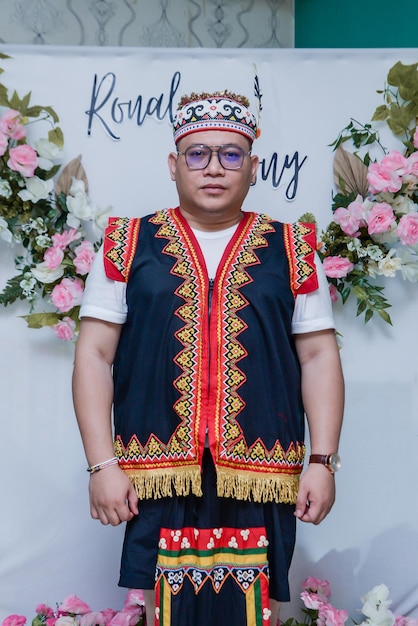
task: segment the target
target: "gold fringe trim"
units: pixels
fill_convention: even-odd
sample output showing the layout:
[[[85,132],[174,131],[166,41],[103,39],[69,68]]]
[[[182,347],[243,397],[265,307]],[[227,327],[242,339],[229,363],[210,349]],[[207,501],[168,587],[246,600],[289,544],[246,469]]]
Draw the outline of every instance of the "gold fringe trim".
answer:
[[[166,468],[162,469],[143,470],[133,469],[134,470],[125,469],[128,476],[134,486],[139,499],[157,499],[175,494],[179,496],[189,495],[191,493],[197,496],[202,496],[200,467],[196,467],[176,468],[174,471]]]
[[[217,496],[234,498],[238,500],[251,500],[255,502],[277,502],[289,504],[295,504],[297,496],[299,483],[299,475],[275,474],[261,474],[253,472],[237,473],[236,470],[231,470],[217,467]]]

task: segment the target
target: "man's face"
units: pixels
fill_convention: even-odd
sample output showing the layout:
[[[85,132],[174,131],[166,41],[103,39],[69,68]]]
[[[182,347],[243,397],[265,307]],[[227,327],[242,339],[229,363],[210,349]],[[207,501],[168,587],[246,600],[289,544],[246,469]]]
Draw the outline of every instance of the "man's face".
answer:
[[[193,133],[181,139],[177,145],[178,151],[184,153],[189,146],[204,145],[212,148],[228,145],[241,147],[245,154],[242,167],[238,169],[225,169],[220,163],[217,152],[213,152],[207,166],[203,169],[189,169],[184,154],[170,153],[168,160],[172,180],[176,182],[181,210],[192,226],[204,229],[213,229],[225,227],[239,221],[240,211],[250,185],[255,179],[258,166],[258,157],[247,155],[250,148],[250,143],[245,137],[235,132],[213,130]]]

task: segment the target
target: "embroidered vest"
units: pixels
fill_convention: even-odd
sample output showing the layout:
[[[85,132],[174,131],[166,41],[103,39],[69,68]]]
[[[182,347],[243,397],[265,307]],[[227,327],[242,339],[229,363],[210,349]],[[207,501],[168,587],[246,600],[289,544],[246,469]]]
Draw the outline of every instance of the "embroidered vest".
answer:
[[[104,241],[104,260],[107,277],[127,282],[128,319],[123,327],[114,365],[114,402],[115,454],[132,481],[140,498],[193,494],[201,495],[201,461],[207,434],[217,473],[218,496],[257,500],[294,503],[304,459],[304,414],[300,386],[300,370],[291,331],[295,295],[316,290],[318,285],[314,262],[315,226],[300,223],[283,224],[264,215],[245,213],[225,251],[217,271],[209,310],[209,281],[202,253],[191,229],[178,208],[164,210],[142,218],[110,218]]]

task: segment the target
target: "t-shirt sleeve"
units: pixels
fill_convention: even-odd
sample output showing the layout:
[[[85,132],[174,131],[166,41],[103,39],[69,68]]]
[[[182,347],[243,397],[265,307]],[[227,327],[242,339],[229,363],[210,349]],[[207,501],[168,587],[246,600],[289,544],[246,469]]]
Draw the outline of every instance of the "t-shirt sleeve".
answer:
[[[90,317],[118,324],[124,324],[127,317],[126,290],[126,283],[107,278],[104,267],[103,256],[103,245],[97,253],[90,271],[87,277],[79,317]]]
[[[313,332],[328,329],[335,329],[335,325],[329,289],[329,285],[323,269],[322,264],[316,252],[315,254],[315,263],[317,271],[318,281],[318,289],[307,294],[297,295],[295,301],[295,307],[292,320],[292,330],[293,334],[299,334]]]

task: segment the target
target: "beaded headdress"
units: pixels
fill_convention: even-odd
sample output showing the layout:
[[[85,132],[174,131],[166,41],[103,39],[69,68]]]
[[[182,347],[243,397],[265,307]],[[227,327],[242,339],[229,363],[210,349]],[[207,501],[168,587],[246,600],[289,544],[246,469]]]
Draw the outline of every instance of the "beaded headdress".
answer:
[[[194,132],[209,130],[225,130],[240,133],[249,139],[251,144],[259,134],[256,116],[249,110],[249,102],[247,98],[225,90],[220,92],[192,94],[181,98],[173,123],[174,140],[176,144],[181,138]]]

